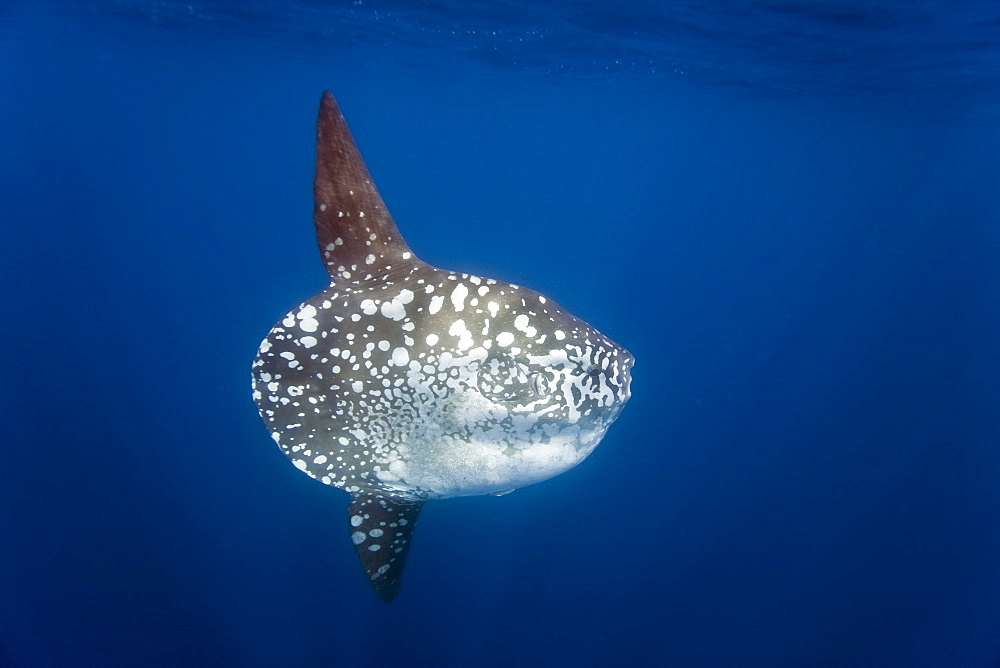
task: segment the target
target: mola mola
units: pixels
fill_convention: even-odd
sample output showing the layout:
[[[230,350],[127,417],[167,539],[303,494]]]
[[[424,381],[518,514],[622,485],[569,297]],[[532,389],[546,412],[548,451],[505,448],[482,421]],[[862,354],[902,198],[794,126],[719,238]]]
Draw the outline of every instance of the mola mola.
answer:
[[[473,495],[500,494],[547,479],[576,466],[593,451],[630,396],[631,354],[536,291],[504,282],[435,268],[419,260],[405,243],[375,186],[331,93],[322,96],[318,122],[314,218],[320,252],[331,279],[330,286],[280,319],[261,344],[252,368],[254,400],[273,438],[295,466],[317,480],[349,492],[348,527],[362,565],[377,593],[388,602],[396,595],[418,512],[426,500]]]

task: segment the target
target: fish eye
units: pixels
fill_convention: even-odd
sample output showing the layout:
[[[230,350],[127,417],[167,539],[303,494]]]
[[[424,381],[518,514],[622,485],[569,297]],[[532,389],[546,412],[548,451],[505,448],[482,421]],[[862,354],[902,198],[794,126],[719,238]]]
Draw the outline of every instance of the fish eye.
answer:
[[[528,372],[528,368],[503,351],[492,353],[480,363],[478,370],[477,388],[482,395],[495,401],[508,401],[529,402],[547,394],[549,390],[549,380],[543,372]]]
[[[540,397],[549,393],[549,381],[543,372],[535,372],[530,375],[529,380],[530,388],[536,397]]]

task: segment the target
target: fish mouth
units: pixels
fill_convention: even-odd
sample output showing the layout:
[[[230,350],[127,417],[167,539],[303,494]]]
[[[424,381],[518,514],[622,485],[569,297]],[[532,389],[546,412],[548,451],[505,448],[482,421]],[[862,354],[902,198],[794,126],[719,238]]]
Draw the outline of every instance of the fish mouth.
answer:
[[[620,379],[620,385],[622,389],[623,395],[622,403],[628,400],[631,395],[630,387],[632,378],[632,370],[634,366],[634,356],[625,349],[621,349],[621,355],[624,359],[622,361],[622,369],[619,375]]]

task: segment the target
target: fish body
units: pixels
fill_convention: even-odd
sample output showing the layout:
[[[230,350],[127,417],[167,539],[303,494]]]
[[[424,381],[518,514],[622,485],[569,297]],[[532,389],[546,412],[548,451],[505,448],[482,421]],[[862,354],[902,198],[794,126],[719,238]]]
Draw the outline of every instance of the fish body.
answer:
[[[274,440],[297,468],[322,482],[350,493],[349,531],[369,580],[383,599],[391,600],[397,592],[415,521],[424,502],[434,499],[487,494],[499,495],[550,478],[575,466],[593,451],[630,396],[632,357],[627,351],[538,292],[509,283],[433,267],[418,259],[403,241],[372,180],[332,95],[324,92],[319,113],[314,213],[320,252],[332,281],[328,287],[281,318],[262,342],[252,368],[254,400]]]

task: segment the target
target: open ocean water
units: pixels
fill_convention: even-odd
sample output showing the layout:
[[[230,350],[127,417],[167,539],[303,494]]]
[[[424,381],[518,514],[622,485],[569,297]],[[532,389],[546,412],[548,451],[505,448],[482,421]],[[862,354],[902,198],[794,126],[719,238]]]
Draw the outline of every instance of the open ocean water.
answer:
[[[575,2],[9,1],[0,4],[0,406],[0,664],[7,666],[997,666],[1000,659],[1000,8],[995,0]],[[311,191],[316,108],[322,89],[333,90],[401,232],[419,256],[433,264],[537,288],[635,354],[632,400],[592,457],[566,474],[507,496],[440,500],[424,507],[399,597],[386,605],[369,588],[347,535],[345,495],[296,471],[267,435],[250,397],[249,367],[260,340],[279,317],[328,282],[314,244]]]

